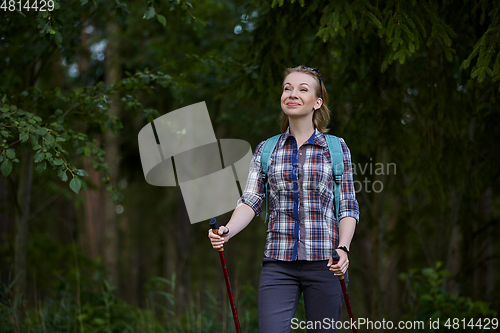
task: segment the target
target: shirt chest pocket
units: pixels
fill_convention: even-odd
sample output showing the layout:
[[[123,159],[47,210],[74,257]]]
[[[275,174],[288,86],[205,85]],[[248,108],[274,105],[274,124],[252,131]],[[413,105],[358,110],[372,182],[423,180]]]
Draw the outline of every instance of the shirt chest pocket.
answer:
[[[332,168],[330,163],[323,162],[322,164],[314,163],[308,163],[306,162],[303,167],[303,180],[302,187],[305,192],[313,192],[319,194],[323,194],[329,190],[331,190],[333,178],[332,173]]]
[[[294,181],[294,174],[298,175],[298,167],[294,168],[292,164],[284,164],[278,163],[276,164],[272,163],[269,168],[269,185],[274,192],[278,193],[282,192],[293,191]]]

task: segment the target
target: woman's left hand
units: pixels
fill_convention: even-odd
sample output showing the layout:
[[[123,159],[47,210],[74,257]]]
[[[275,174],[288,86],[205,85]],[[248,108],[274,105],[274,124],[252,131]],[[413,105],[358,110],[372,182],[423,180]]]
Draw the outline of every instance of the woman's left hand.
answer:
[[[340,259],[339,260],[336,264],[333,264],[333,259],[331,256],[327,265],[328,266],[330,271],[334,272],[336,276],[344,275],[347,270],[349,263],[348,256],[346,252],[340,249],[336,249]]]

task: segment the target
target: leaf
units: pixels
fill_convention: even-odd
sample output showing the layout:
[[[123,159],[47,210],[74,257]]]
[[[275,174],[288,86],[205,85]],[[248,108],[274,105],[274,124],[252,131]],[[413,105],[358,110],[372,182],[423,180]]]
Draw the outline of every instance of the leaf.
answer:
[[[65,170],[61,170],[58,174],[58,175],[61,179],[61,180],[65,182],[69,179],[68,178],[67,174]]]
[[[19,137],[21,141],[21,142],[25,142],[27,141],[29,137],[29,133],[27,131],[23,131],[25,132],[20,133]]]
[[[75,88],[74,89],[75,95],[78,96],[82,94],[84,89],[81,87],[77,87]]]
[[[56,45],[59,47],[63,46],[62,45],[62,41],[63,39],[61,33],[58,31],[55,32],[55,37]]]
[[[42,152],[40,152],[36,154],[35,153],[34,160],[37,164],[38,163],[44,160],[45,156],[46,155]]]
[[[2,174],[6,177],[11,173],[12,169],[12,164],[10,160],[6,160],[4,161],[3,161],[0,167]]]
[[[49,145],[51,145],[55,143],[55,139],[53,135],[49,134],[46,136],[46,140]]]
[[[90,156],[91,152],[91,150],[87,147],[85,147],[84,150],[84,155],[86,156]]]
[[[92,323],[96,325],[101,326],[105,325],[107,323],[106,320],[99,318],[94,318],[92,322]]]
[[[144,18],[146,19],[150,19],[155,16],[155,11],[154,7],[149,7],[147,11],[144,13],[143,20]]]
[[[82,190],[87,191],[87,185],[84,179],[79,179],[79,182],[80,180]]]
[[[202,32],[206,25],[207,24],[206,21],[203,20],[199,18],[197,18],[194,23],[194,30],[196,30],[198,32]]]
[[[160,23],[164,26],[166,26],[166,18],[162,15],[157,15],[157,18],[159,22]]]
[[[411,42],[409,42],[408,47],[409,45],[409,50],[411,53],[415,53],[415,45]]]
[[[46,166],[46,162],[44,161],[40,163],[39,164],[36,168],[37,172],[40,173],[45,170]]]
[[[47,132],[46,128],[39,128],[38,130],[37,128],[36,134],[41,135],[42,135],[42,136],[46,134]]]
[[[69,183],[71,190],[72,190],[77,194],[79,193],[81,186],[81,185],[80,181],[78,177],[74,177],[70,182],[70,185]]]
[[[15,157],[15,151],[12,149],[7,149],[6,154],[9,159],[14,159]]]
[[[3,112],[8,112],[10,108],[8,104],[3,104],[3,105],[0,110]]]
[[[64,164],[64,161],[62,159],[58,158],[56,159],[54,159],[52,163],[55,165],[60,165]]]
[[[376,18],[374,14],[370,12],[366,12],[365,16],[366,14],[378,28],[381,29],[382,27],[382,25],[380,21]]]
[[[80,176],[88,176],[87,172],[85,170],[81,169],[77,169],[77,175]]]
[[[80,0],[82,6],[88,3],[88,0]]]

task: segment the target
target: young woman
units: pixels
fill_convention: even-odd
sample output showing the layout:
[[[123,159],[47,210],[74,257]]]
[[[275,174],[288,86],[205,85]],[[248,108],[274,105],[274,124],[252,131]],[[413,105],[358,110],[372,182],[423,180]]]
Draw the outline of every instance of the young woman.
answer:
[[[344,166],[341,187],[338,229],[334,212],[334,182],[329,151],[324,134],[330,118],[327,105],[328,97],[318,69],[301,66],[286,69],[281,98],[282,118],[281,128],[282,134],[271,157],[268,173],[269,205],[269,218],[266,243],[259,286],[259,333],[275,333],[290,332],[300,296],[303,292],[307,321],[323,323],[309,332],[336,332],[334,322],[340,319],[343,297],[337,275],[344,275],[347,283],[348,254],[352,238],[359,219],[359,211],[353,184],[350,152],[344,140],[340,139],[343,152]],[[264,142],[260,142],[251,161],[246,187],[230,220],[225,227],[221,225],[218,236],[210,230],[208,235],[214,248],[219,248],[248,225],[255,215],[261,213],[265,194],[260,156]],[[337,264],[333,264],[331,254],[335,248],[340,258]]]

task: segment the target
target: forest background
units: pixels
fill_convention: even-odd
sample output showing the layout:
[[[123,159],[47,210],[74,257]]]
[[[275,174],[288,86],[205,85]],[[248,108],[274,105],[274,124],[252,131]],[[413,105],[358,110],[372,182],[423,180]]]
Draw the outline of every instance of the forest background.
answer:
[[[234,138],[248,141],[252,147],[279,131],[279,98],[284,69],[302,64],[319,68],[328,91],[331,113],[330,132],[345,139],[351,150],[361,217],[351,246],[349,292],[355,317],[373,320],[420,320],[458,318],[475,319],[464,331],[475,331],[479,321],[497,316],[500,303],[499,278],[500,166],[499,152],[500,132],[500,2],[492,0],[408,1],[285,1],[175,0],[141,1],[47,1],[43,12],[42,1],[2,1],[0,31],[0,169],[0,332],[233,332],[232,321],[220,264],[207,239],[208,223],[190,224],[179,187],[154,187],[145,182],[140,160],[137,135],[141,128],[160,115],[205,100],[217,138]],[[225,247],[228,266],[243,332],[257,332],[257,291],[266,227],[258,217]],[[296,317],[304,318],[302,302]],[[230,213],[218,218],[227,223]]]

